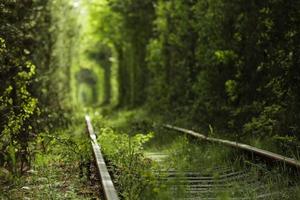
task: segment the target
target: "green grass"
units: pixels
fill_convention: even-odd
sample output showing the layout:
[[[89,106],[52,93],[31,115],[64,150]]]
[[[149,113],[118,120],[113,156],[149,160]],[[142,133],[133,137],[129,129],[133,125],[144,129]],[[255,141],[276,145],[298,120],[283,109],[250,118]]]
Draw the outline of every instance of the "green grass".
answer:
[[[81,166],[92,158],[89,146],[90,144],[87,136],[85,132],[84,117],[78,119],[76,115],[73,120],[73,124],[66,129],[59,130],[52,132],[39,134],[39,135],[35,143],[31,144],[30,149],[32,153],[32,158],[31,169],[22,176],[18,177],[11,174],[3,170],[0,174],[0,199],[4,200],[9,199],[15,200],[22,199],[28,200],[69,199],[98,199],[99,193],[98,183],[94,184],[86,175],[82,175],[82,172],[87,170]]]
[[[230,199],[235,196],[242,197],[249,197],[256,200],[260,194],[265,193],[280,192],[279,198],[290,199],[296,199],[300,197],[299,188],[299,183],[287,172],[285,170],[282,166],[278,165],[268,169],[264,163],[254,161],[234,149],[202,141],[189,138],[183,136],[173,141],[168,150],[169,157],[165,162],[165,168],[175,169],[179,171],[190,171],[199,172],[203,174],[209,174],[217,179],[222,171],[221,169],[230,169],[234,171],[246,170],[249,176],[247,179],[259,181],[255,184],[260,184],[265,185],[264,191],[254,191],[255,185],[250,186],[240,181],[244,180],[232,181],[225,184],[233,184],[229,189],[219,190],[214,191],[219,199]],[[179,191],[185,191],[180,188]],[[277,197],[273,199],[278,199],[278,195]]]
[[[46,200],[55,199],[90,199],[97,196],[97,188],[93,186],[90,186],[86,180],[82,180],[79,176],[79,163],[64,163],[64,162],[56,160],[52,162],[47,162],[47,166],[37,166],[34,170],[30,170],[26,175],[20,178],[16,178],[13,182],[7,183],[2,182],[4,186],[0,187],[0,199],[10,199],[14,200],[19,199],[28,199],[36,200],[41,199]]]

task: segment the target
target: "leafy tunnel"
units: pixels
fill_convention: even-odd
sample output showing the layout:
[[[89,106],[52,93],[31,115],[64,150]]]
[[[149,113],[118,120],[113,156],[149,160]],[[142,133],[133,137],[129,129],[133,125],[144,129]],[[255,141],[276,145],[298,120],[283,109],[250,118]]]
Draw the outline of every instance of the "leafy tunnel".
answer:
[[[36,166],[42,172],[43,166],[59,165],[59,158],[70,158],[63,153],[71,151],[72,162],[82,166],[87,163],[88,149],[83,145],[79,126],[82,114],[89,111],[97,116],[121,116],[119,122],[124,122],[134,133],[147,128],[153,122],[176,122],[177,126],[189,127],[210,134],[259,147],[265,147],[290,157],[299,158],[300,147],[300,1],[290,0],[238,0],[51,0],[0,0],[0,196],[6,193],[1,185],[15,185],[16,177],[21,177]],[[48,153],[55,153],[60,150],[59,154],[49,158]],[[125,117],[132,118],[132,123],[126,122]]]

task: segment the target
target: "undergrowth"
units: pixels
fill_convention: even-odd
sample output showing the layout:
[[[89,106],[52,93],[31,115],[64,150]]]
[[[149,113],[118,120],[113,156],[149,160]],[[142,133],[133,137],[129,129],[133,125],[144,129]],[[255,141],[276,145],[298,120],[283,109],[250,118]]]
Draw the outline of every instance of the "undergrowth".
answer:
[[[122,199],[130,200],[151,199],[158,193],[157,184],[155,176],[152,172],[154,166],[151,160],[147,159],[144,155],[144,144],[154,137],[154,133],[150,132],[146,134],[138,133],[130,135],[126,133],[114,130],[106,125],[102,117],[99,115],[94,117],[94,121],[96,132],[99,131],[98,136],[98,141],[105,156],[105,159],[109,162],[111,173],[116,184],[115,185]]]
[[[244,171],[248,176],[244,178],[250,183],[250,186],[240,181],[244,180],[231,180],[224,184],[228,186],[222,189],[218,188],[212,188],[215,192],[216,197],[221,200],[230,199],[235,196],[239,196],[241,198],[246,197],[255,200],[262,194],[278,193],[274,198],[268,197],[268,199],[276,199],[280,198],[287,199],[297,199],[300,195],[299,184],[297,184],[297,178],[291,176],[291,173],[286,170],[282,165],[275,165],[271,167],[269,164],[265,163],[260,160],[256,160],[234,149],[220,145],[190,138],[191,137],[182,136],[173,141],[172,145],[169,146],[167,151],[169,155],[165,163],[166,168],[173,169],[184,172],[189,171],[199,172],[203,175],[213,176],[217,180],[224,171]],[[184,189],[178,188],[183,192],[182,196],[184,196]],[[265,188],[259,188],[263,186]]]
[[[97,185],[100,184],[93,184],[90,178],[86,175],[88,170],[86,166],[90,162],[91,158],[90,143],[86,134],[83,116],[74,116],[73,123],[66,129],[62,129],[51,132],[44,133],[40,133],[35,143],[30,147],[33,153],[32,167],[22,176],[13,176],[6,172],[0,172],[0,199],[4,200],[9,199],[15,200],[16,199],[35,200],[44,199],[42,200],[55,199],[90,199],[93,197],[97,199],[99,189]]]

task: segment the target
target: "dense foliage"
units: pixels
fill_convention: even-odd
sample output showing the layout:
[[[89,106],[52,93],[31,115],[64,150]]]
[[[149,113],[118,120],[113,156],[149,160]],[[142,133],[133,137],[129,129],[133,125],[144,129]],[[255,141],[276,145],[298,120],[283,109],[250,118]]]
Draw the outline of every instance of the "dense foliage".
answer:
[[[151,162],[144,157],[143,152],[143,145],[153,137],[152,133],[146,134],[137,134],[133,137],[129,137],[128,134],[117,133],[109,128],[100,128],[99,142],[102,148],[105,153],[106,157],[111,163],[113,167],[114,177],[118,191],[120,191],[122,198],[132,200],[144,199],[149,194],[145,194],[145,191],[150,191],[154,184],[150,180],[155,178],[151,172]]]
[[[62,2],[41,0],[33,1],[29,0],[23,1],[17,1],[5,0],[0,2],[0,78],[1,82],[0,89],[0,167],[4,167],[11,170],[15,175],[21,173],[29,167],[32,156],[34,152],[34,142],[37,135],[42,132],[47,132],[67,123],[63,115],[68,109],[66,105],[68,97],[69,81],[68,77],[70,73],[68,72],[71,62],[73,42],[76,35],[74,32],[76,23],[71,5],[67,1]],[[68,28],[63,27],[68,23]]]
[[[202,0],[149,0],[145,1],[137,0],[107,0],[98,5],[101,9],[93,9],[93,19],[99,22],[95,29],[103,39],[110,42],[117,53],[119,71],[118,75],[119,83],[119,104],[124,107],[134,107],[145,104],[151,111],[164,116],[170,120],[181,118],[185,126],[189,124],[203,130],[211,129],[235,139],[242,140],[249,138],[258,138],[280,140],[295,142],[299,137],[299,112],[300,108],[299,99],[299,57],[300,3],[294,1],[274,0],[260,1],[254,0],[246,1]]]
[[[160,1],[157,7],[157,16],[156,22],[158,37],[153,39],[149,46],[149,63],[155,78],[154,86],[150,86],[150,96],[155,97],[151,102],[158,108],[185,113],[189,112],[188,120],[199,123],[201,127],[206,127],[210,124],[219,131],[235,133],[240,137],[247,135],[266,137],[279,135],[296,137],[299,130],[297,123],[300,116],[297,112],[300,108],[298,103],[299,99],[298,91],[299,73],[299,54],[298,50],[299,44],[299,4],[293,4],[287,1],[219,1]],[[161,105],[161,97],[165,97]]]
[[[139,0],[129,1],[111,0],[109,1],[93,1],[89,4],[91,15],[91,20],[93,24],[94,34],[98,35],[101,42],[105,45],[112,46],[117,55],[118,69],[118,100],[119,106],[130,107],[141,105],[145,102],[147,96],[145,90],[149,80],[149,71],[146,62],[146,47],[152,34],[152,22],[154,19],[154,6],[152,0]],[[105,55],[105,49],[98,48],[98,55]]]

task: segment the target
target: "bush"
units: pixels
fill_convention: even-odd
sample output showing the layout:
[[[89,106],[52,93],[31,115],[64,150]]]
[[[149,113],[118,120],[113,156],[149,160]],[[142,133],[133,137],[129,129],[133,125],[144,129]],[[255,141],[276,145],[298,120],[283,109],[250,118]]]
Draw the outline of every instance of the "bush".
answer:
[[[126,134],[118,133],[110,128],[102,128],[98,139],[106,159],[112,164],[113,170],[114,178],[117,184],[116,186],[121,193],[121,196],[125,199],[136,200],[143,198],[145,191],[151,189],[154,183],[150,180],[154,180],[153,176],[151,172],[151,161],[145,158],[143,154],[143,145],[153,137],[153,133],[143,134],[137,134],[131,137]]]

